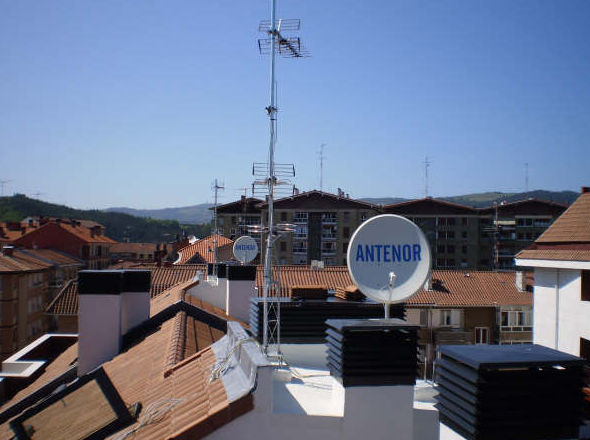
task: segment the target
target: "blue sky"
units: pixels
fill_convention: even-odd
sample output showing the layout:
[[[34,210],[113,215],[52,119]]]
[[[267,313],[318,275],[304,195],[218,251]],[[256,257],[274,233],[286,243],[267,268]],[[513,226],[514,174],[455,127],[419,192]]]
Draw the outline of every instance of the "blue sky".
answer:
[[[488,191],[524,191],[526,162],[529,166],[529,189],[575,190],[590,183],[590,25],[590,1],[423,1],[279,0],[278,17],[302,19],[301,38],[313,57],[277,60],[279,115],[277,161],[296,164],[296,185],[303,190],[319,188],[319,147],[325,142],[324,190],[335,192],[339,186],[354,197],[423,197],[424,193],[424,157],[430,157],[430,195],[443,196]],[[268,59],[257,52],[258,22],[269,15],[269,1],[131,0],[0,0],[0,179],[10,179],[4,193],[45,193],[39,198],[82,208],[117,206],[154,208],[189,205],[212,200],[211,184],[216,177],[227,186],[220,201],[231,202],[252,183],[251,162],[266,160],[268,141]]]

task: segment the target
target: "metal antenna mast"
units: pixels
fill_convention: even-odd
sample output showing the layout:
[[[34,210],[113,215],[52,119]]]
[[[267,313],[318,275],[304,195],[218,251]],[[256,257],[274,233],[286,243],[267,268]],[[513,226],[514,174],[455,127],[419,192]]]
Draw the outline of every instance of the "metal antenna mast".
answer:
[[[525,193],[528,197],[529,187],[529,165],[528,163],[529,162],[525,163]]]
[[[320,192],[323,192],[323,166],[324,156],[323,151],[324,153],[324,148],[326,145],[324,142],[320,147],[319,157],[320,159]]]
[[[0,196],[4,196],[4,187],[6,184],[11,182],[13,180],[0,180],[0,186],[1,188],[0,192]]]
[[[213,233],[214,255],[214,275],[217,276],[217,269],[218,239],[217,240],[218,233],[218,218],[217,214],[218,194],[219,190],[223,190],[225,188],[218,184],[218,180],[215,179],[213,188],[214,190],[214,228]]]
[[[295,177],[294,166],[290,164],[276,164],[274,159],[276,143],[277,113],[276,92],[275,63],[276,55],[292,58],[298,58],[308,56],[298,37],[284,35],[283,33],[294,32],[300,30],[300,20],[296,19],[285,20],[276,18],[276,0],[270,0],[270,20],[265,20],[260,23],[258,31],[267,33],[267,38],[259,39],[258,43],[260,53],[270,55],[270,102],[266,109],[269,119],[270,138],[269,143],[268,160],[266,164],[255,163],[253,167],[254,176],[262,177],[263,170],[266,169],[264,179],[255,180],[253,187],[253,194],[257,185],[260,189],[266,189],[268,206],[268,225],[265,229],[261,224],[260,231],[267,233],[264,260],[263,317],[263,351],[268,354],[268,347],[271,342],[269,336],[269,295],[271,288],[274,284],[272,269],[272,249],[274,241],[283,233],[290,232],[291,228],[286,225],[274,225],[274,197],[280,185],[291,185],[290,180],[279,180],[279,177]],[[279,348],[279,340],[280,324],[277,319],[273,327],[279,331],[274,333],[277,339],[275,342]],[[274,316],[279,317],[280,310],[275,310]],[[278,308],[278,304],[274,303],[270,306]]]
[[[429,170],[428,172],[431,163],[426,155],[424,162],[425,184],[425,198],[429,198]]]

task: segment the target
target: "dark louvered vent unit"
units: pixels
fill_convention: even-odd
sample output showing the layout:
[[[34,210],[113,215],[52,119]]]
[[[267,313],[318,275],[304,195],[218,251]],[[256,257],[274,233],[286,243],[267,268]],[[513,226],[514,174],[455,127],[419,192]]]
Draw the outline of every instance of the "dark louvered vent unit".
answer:
[[[332,375],[342,382],[343,386],[406,385],[414,385],[417,372],[417,334],[418,326],[408,325],[405,321],[398,319],[380,320],[328,320],[326,341],[328,346],[327,363]]]
[[[325,300],[292,300],[288,298],[280,298],[281,343],[321,343],[325,341],[327,319],[355,319],[382,318],[384,314],[383,305],[372,302],[355,302],[332,298]],[[253,298],[250,310],[250,329],[258,340],[262,340],[263,310],[262,298]],[[390,311],[390,317],[403,319],[405,315],[404,305],[392,305]],[[268,317],[270,321],[276,320],[274,314]]]
[[[583,360],[541,345],[515,345],[440,346],[441,357],[437,362],[437,377],[439,392],[437,407],[442,422],[468,439],[486,440],[499,439],[562,439],[577,438],[583,408],[582,379]]]

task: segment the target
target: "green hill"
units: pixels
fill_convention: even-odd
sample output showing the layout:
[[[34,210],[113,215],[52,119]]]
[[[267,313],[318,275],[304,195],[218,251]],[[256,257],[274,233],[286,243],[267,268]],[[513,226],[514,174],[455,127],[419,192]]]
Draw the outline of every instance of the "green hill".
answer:
[[[169,242],[174,241],[177,235],[184,233],[201,237],[208,235],[211,228],[209,224],[199,225],[192,224],[182,225],[177,220],[160,220],[149,218],[142,218],[123,213],[107,212],[96,210],[80,210],[61,205],[53,204],[29,198],[21,194],[17,194],[11,197],[0,197],[0,221],[20,221],[29,216],[43,216],[58,217],[66,219],[73,218],[98,222],[106,227],[106,235],[118,241],[145,242]]]

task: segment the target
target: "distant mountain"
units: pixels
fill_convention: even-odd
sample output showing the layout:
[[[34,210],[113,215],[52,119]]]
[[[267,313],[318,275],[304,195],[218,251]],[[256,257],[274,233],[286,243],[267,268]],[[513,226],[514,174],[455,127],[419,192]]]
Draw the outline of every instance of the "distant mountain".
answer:
[[[17,194],[11,197],[0,197],[0,221],[20,221],[29,216],[44,216],[68,219],[72,218],[84,220],[93,220],[105,226],[107,236],[118,241],[145,242],[170,242],[175,240],[177,234],[195,235],[200,238],[210,234],[210,224],[202,225],[181,225],[175,220],[161,220],[150,218],[143,218],[119,212],[107,212],[99,210],[80,210],[62,205],[52,204],[39,200],[29,198],[21,194]]]
[[[504,201],[508,203],[533,198],[552,201],[568,205],[572,203],[578,198],[579,193],[571,191],[556,191],[534,190],[534,191],[514,193],[488,192],[441,198],[443,200],[474,207],[485,207],[490,206],[495,202],[500,203]]]
[[[502,201],[513,202],[533,198],[552,201],[568,205],[577,199],[579,193],[572,191],[554,191],[536,190],[534,191],[515,193],[489,192],[446,197],[437,197],[441,200],[445,200],[450,202],[479,208],[491,206],[494,202],[501,203]],[[385,205],[399,203],[411,200],[410,199],[391,197],[384,197],[382,198],[366,198],[360,199],[369,203]]]
[[[123,213],[139,217],[150,218],[162,220],[175,220],[183,224],[200,224],[209,223],[212,218],[212,212],[208,209],[214,205],[205,203],[197,205],[175,208],[151,209],[136,209],[124,207],[117,207],[105,209],[106,212],[114,212]]]

